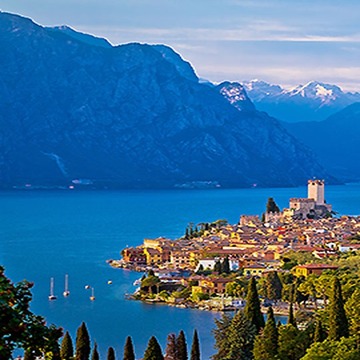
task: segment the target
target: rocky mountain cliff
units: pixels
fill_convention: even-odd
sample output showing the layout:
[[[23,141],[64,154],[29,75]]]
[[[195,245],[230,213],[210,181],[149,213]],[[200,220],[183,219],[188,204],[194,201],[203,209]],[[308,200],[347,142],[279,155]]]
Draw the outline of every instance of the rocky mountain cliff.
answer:
[[[317,162],[312,153],[286,132],[279,122],[264,113],[258,113],[250,104],[240,111],[226,100],[217,89],[200,83],[190,66],[169,48],[132,44],[113,47],[97,45],[65,31],[44,28],[35,24],[31,20],[5,13],[0,13],[0,177],[1,187],[29,184],[35,185],[90,184],[99,187],[143,188],[168,187],[199,184],[219,184],[224,187],[273,186],[304,185],[307,179],[314,176],[327,179],[329,183],[334,180]]]
[[[288,130],[302,142],[314,150],[326,167],[344,181],[360,181],[360,168],[359,164],[360,152],[359,144],[360,142],[360,103],[354,103],[341,111],[320,122],[302,122],[291,124],[284,124]]]
[[[351,104],[360,100],[360,93],[353,93],[345,92],[336,85],[326,84],[314,81],[309,82],[305,85],[300,85],[292,89],[287,90],[277,85],[270,84],[263,81],[253,80],[248,82],[244,82],[243,85],[248,94],[249,98],[253,101],[258,110],[265,111],[271,115],[285,122],[314,121],[321,121]]]

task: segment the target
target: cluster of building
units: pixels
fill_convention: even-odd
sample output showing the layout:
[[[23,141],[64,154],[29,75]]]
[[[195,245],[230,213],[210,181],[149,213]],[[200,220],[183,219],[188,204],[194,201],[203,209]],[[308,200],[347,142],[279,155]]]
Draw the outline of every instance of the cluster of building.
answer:
[[[279,213],[266,213],[264,222],[257,216],[241,216],[238,224],[233,225],[227,224],[220,226],[208,226],[205,230],[204,223],[200,225],[201,235],[187,239],[183,238],[172,240],[165,238],[145,239],[141,246],[125,248],[122,252],[122,265],[141,270],[149,268],[166,271],[173,270],[212,270],[216,262],[228,258],[231,271],[241,269],[245,275],[261,276],[264,272],[275,270],[282,266],[282,259],[289,250],[311,253],[315,258],[322,259],[347,251],[355,251],[360,249],[360,244],[349,240],[360,233],[360,217],[349,216],[335,217],[329,216],[333,208],[324,201],[324,182],[319,180],[309,180],[308,187],[308,199],[290,199],[290,207]],[[295,269],[296,274],[306,276],[313,273],[318,274],[324,270],[332,268],[331,265],[321,264],[300,265]],[[203,278],[199,283],[212,281],[212,285],[207,284],[203,287],[212,288],[221,293],[225,288],[226,280],[218,278],[217,280]]]

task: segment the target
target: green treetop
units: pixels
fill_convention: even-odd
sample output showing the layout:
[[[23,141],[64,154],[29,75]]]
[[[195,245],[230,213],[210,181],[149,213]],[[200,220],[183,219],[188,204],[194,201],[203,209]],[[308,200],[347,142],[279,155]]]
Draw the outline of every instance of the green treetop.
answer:
[[[95,342],[94,347],[92,353],[91,360],[99,360],[100,356],[99,358],[98,348],[97,350],[97,345]]]
[[[266,211],[267,213],[271,212],[275,213],[279,213],[280,211],[279,207],[277,205],[272,197],[269,197],[267,203],[266,207]]]
[[[263,328],[265,324],[263,314],[262,316],[260,302],[256,286],[256,281],[254,277],[252,277],[249,282],[248,287],[246,299],[246,304],[244,309],[244,313],[247,318],[256,328],[258,333],[262,327]]]
[[[200,347],[198,335],[196,329],[194,331],[193,339],[192,343],[190,360],[200,360]]]
[[[48,327],[43,317],[37,316],[30,311],[30,303],[32,299],[31,289],[34,284],[24,281],[14,284],[4,275],[4,268],[0,266],[0,359],[11,359],[14,348],[20,348],[24,349],[26,353],[33,354],[37,356],[41,356],[45,354],[54,358],[59,358],[59,349],[58,340],[62,335],[62,330],[52,325]]]
[[[115,354],[115,352],[113,348],[111,347],[108,348],[107,356],[107,360],[114,360],[116,359]]]
[[[131,337],[129,335],[126,339],[126,340],[124,348],[124,353],[123,360],[135,360],[135,356],[134,349]]]
[[[269,307],[267,314],[267,320],[264,328],[262,332],[258,335],[256,337],[253,350],[254,360],[273,360],[277,359],[278,349],[278,331],[272,307]]]
[[[62,341],[61,345],[60,354],[61,360],[72,360],[74,355],[74,352],[73,345],[71,337],[68,332],[66,332]]]
[[[147,348],[144,355],[143,360],[164,360],[164,358],[162,354],[161,348],[157,340],[153,335],[149,340]]]
[[[90,339],[88,331],[84,322],[83,321],[77,331],[76,342],[76,353],[75,360],[89,360],[90,352]]]
[[[179,334],[176,340],[177,356],[177,360],[187,360],[188,358],[187,345],[185,335],[183,331],[184,330],[180,330]]]
[[[340,338],[344,336],[347,337],[349,333],[348,321],[345,312],[340,283],[338,278],[334,276],[332,291],[330,295],[329,312],[329,340],[340,340]]]

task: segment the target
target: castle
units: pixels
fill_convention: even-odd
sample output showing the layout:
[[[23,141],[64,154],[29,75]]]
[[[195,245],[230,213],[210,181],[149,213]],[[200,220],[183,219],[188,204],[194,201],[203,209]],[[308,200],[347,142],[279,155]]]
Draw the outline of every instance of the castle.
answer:
[[[312,180],[308,180],[308,198],[291,198],[289,202],[289,208],[285,208],[282,213],[265,213],[265,221],[268,222],[276,220],[292,219],[294,220],[311,219],[316,219],[324,217],[329,215],[332,211],[332,206],[326,203],[325,196],[325,185],[324,180]]]

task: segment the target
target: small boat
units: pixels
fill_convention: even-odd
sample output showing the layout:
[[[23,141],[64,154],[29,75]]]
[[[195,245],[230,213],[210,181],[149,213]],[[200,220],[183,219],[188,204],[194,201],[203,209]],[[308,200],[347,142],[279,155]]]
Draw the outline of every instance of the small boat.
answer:
[[[141,278],[136,280],[135,280],[133,284],[135,286],[137,286],[141,284]]]
[[[70,292],[68,288],[68,274],[66,274],[65,277],[65,289],[63,293],[63,296],[66,297],[70,295]]]
[[[50,280],[50,296],[49,294],[48,298],[50,301],[58,299],[57,298],[54,294],[54,280],[53,276]]]
[[[90,300],[93,301],[95,300],[94,292],[94,288],[92,288],[92,295],[90,296]]]
[[[85,285],[85,289],[87,290],[91,288],[90,285]]]
[[[112,284],[112,280],[108,280],[107,284],[110,284],[108,285]]]

